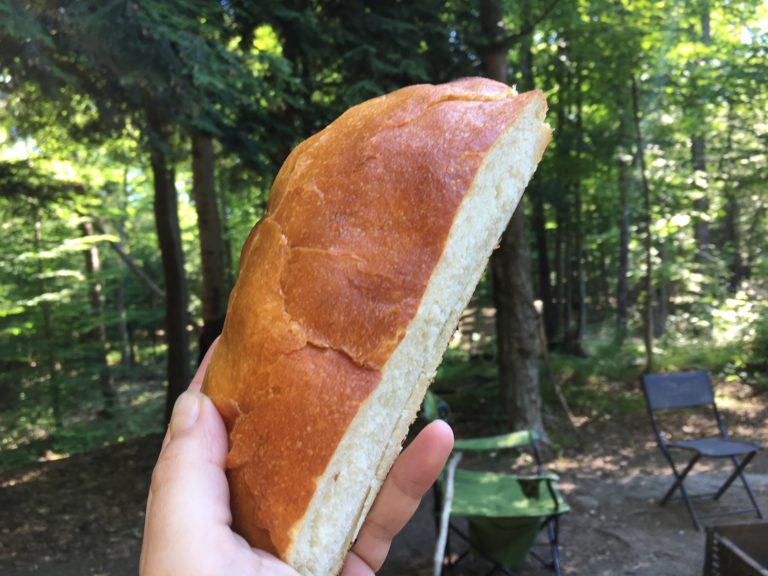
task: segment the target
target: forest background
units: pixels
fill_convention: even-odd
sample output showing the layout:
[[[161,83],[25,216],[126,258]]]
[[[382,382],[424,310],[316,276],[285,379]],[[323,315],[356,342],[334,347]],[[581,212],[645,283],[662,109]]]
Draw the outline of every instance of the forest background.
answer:
[[[40,459],[51,459],[161,430],[170,405],[189,380],[196,360],[222,327],[228,293],[237,276],[240,244],[265,211],[270,184],[289,150],[354,104],[408,84],[482,75],[546,92],[555,136],[472,303],[476,319],[493,314],[495,326],[454,342],[438,374],[438,389],[452,390],[461,402],[483,402],[486,421],[543,429],[566,408],[572,421],[643,407],[637,377],[644,371],[709,368],[719,380],[745,381],[760,395],[768,388],[768,193],[768,6],[762,0],[423,0],[418,2],[317,0],[196,2],[177,0],[34,1],[0,0],[0,463],[1,469]]]

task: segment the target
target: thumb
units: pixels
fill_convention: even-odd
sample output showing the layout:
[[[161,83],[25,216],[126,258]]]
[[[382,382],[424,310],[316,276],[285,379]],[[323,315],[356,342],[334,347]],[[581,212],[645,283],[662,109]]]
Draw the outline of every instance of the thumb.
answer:
[[[228,446],[226,428],[214,405],[208,397],[198,391],[186,391],[178,398],[173,411],[167,437],[153,473],[146,513],[144,547],[142,551],[142,565],[155,565],[153,555],[167,556],[161,551],[177,545],[180,539],[190,550],[209,545],[213,530],[228,530],[231,519],[229,504],[229,492],[225,471],[225,463]]]
[[[141,576],[196,575],[244,575],[299,576],[289,566],[263,551],[252,549],[246,541],[232,532],[228,485],[225,472],[225,464],[228,446],[226,428],[211,400],[200,392],[188,390],[176,401],[165,443],[153,472],[147,509],[140,569]]]

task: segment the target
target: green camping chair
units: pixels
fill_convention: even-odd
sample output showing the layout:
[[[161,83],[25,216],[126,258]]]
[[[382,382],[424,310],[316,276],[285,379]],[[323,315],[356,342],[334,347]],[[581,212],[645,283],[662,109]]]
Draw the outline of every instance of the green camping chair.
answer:
[[[533,431],[520,431],[498,436],[470,439],[456,439],[454,449],[454,455],[435,486],[435,512],[447,520],[443,522],[443,534],[439,536],[436,554],[436,565],[454,566],[473,550],[493,564],[490,575],[498,571],[508,575],[523,563],[529,554],[560,576],[559,548],[559,517],[571,510],[557,489],[558,476],[545,473],[536,446],[539,436]],[[535,473],[531,475],[518,475],[473,469],[479,464],[474,458],[472,469],[457,466],[462,454],[472,453],[489,455],[509,450],[530,453],[535,463]],[[454,534],[469,544],[471,548],[451,563],[449,534]],[[428,394],[424,407],[425,418],[432,420],[440,416],[442,402],[433,394]],[[546,532],[551,559],[547,561],[533,549],[540,531]],[[468,531],[461,530],[453,520],[457,518],[467,518]],[[436,573],[440,573],[442,567],[436,567]]]

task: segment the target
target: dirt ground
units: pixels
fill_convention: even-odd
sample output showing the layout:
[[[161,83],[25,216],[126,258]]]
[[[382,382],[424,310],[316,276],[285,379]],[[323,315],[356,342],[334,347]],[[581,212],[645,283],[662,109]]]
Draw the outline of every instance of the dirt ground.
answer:
[[[160,438],[151,436],[89,453],[20,468],[0,476],[0,574],[7,576],[124,576],[137,574],[146,493]],[[655,502],[670,483],[666,467],[654,444],[644,414],[590,421],[582,425],[583,451],[569,450],[550,466],[561,475],[561,487],[573,510],[561,521],[562,561],[564,574],[593,576],[634,574],[673,576],[701,574],[705,548],[705,535],[695,532],[680,502],[662,508]],[[430,575],[435,536],[430,497],[425,499],[417,515],[395,542],[390,558],[381,575]],[[768,446],[766,398],[750,397],[744,392],[737,418],[730,418],[734,434],[758,439]],[[768,454],[762,452],[753,463],[748,474],[762,507],[768,512]],[[486,574],[489,568],[483,561],[471,558],[454,570],[454,574]],[[717,485],[716,469],[701,469],[705,472],[694,480],[693,489],[710,490]],[[743,491],[734,486],[723,499],[723,505],[738,506]],[[520,575],[550,574],[533,563],[522,567]]]
[[[705,556],[705,535],[694,530],[687,512],[679,501],[660,507],[657,500],[671,486],[667,466],[656,446],[644,415],[588,423],[581,428],[585,451],[558,458],[549,468],[561,475],[560,487],[573,510],[561,520],[561,559],[564,574],[591,576],[637,575],[668,576],[701,575]],[[431,551],[422,548],[434,546],[434,529],[430,511],[431,502],[424,502],[418,515],[398,538],[388,564],[381,573],[390,576],[404,574],[431,575]],[[768,454],[762,452],[752,463],[747,477],[763,510],[768,512]],[[701,465],[702,472],[687,483],[690,493],[713,493],[728,474],[728,469]],[[768,429],[765,425],[767,414],[763,401],[759,401],[760,408],[748,413],[749,421],[741,420],[737,428],[744,437],[759,438],[766,445]],[[744,491],[734,485],[719,505],[708,501],[698,501],[699,509],[708,512],[749,507]],[[489,571],[490,565],[483,560],[475,559],[452,570],[452,574],[481,575]],[[519,572],[520,576],[533,576],[553,574],[532,559]],[[755,521],[754,515],[742,515],[719,519],[724,523]]]

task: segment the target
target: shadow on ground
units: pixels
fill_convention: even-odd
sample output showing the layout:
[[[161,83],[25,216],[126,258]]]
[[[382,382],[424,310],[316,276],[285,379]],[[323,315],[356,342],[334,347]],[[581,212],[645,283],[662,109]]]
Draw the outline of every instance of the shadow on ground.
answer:
[[[151,471],[161,440],[156,435],[61,460],[23,467],[0,475],[0,573],[6,576],[136,576],[145,502]],[[660,507],[655,502],[669,484],[663,460],[653,444],[648,425],[642,414],[589,422],[582,427],[585,451],[560,457],[552,467],[561,474],[562,488],[574,510],[562,520],[562,557],[565,574],[587,576],[649,574],[656,576],[700,575],[704,558],[705,535],[695,532],[681,503]],[[430,575],[435,534],[431,511],[431,498],[426,498],[415,518],[394,543],[391,556],[381,573],[386,576]],[[768,511],[768,455],[760,453],[752,465],[750,477],[762,507]],[[739,422],[739,432],[768,443],[765,408],[762,404],[750,413],[749,422]],[[719,477],[715,469],[703,469],[704,474],[696,479],[693,489],[710,490]],[[486,574],[489,566],[472,558],[453,574]],[[724,498],[723,505],[740,506],[741,492],[733,489]],[[550,573],[532,564],[522,567],[520,575],[527,576]]]

